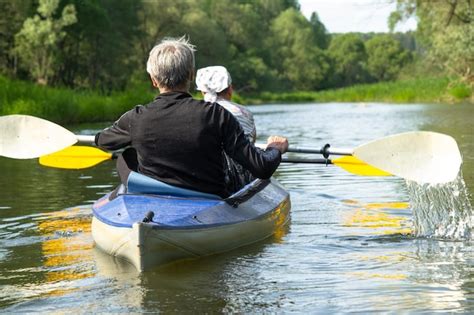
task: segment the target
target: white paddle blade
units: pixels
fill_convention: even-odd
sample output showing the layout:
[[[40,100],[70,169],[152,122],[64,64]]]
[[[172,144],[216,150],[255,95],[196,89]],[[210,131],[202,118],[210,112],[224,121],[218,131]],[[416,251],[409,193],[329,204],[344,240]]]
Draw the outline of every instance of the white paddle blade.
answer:
[[[25,115],[9,115],[0,117],[0,156],[2,156],[19,159],[24,159],[35,158],[58,151],[72,145],[77,142],[76,136],[65,128],[46,120],[31,116]]]
[[[359,147],[354,150],[354,156],[375,167],[402,178],[420,183],[440,184],[452,181],[457,177],[462,161],[461,155],[456,142],[452,137],[443,134],[432,132],[408,132],[390,136],[370,142]]]

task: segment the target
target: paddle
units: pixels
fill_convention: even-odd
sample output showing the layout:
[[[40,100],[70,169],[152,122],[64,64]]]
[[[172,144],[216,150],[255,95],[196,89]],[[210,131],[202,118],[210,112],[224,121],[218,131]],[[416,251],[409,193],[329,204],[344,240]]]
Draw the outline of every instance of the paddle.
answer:
[[[61,126],[49,121],[36,117],[25,115],[9,115],[7,116],[0,116],[0,156],[3,156],[18,159],[24,159],[35,158],[61,150],[74,144],[79,141],[90,143],[94,143],[94,136],[84,136],[76,135]]]
[[[302,153],[315,153],[339,155],[351,155],[361,161],[376,168],[405,179],[423,183],[429,183],[433,184],[450,182],[455,179],[459,171],[462,161],[458,147],[454,139],[449,136],[433,132],[420,131],[403,133],[379,139],[362,145],[352,150],[338,150],[325,147],[325,151],[321,149],[301,149],[290,147],[289,152],[296,151]],[[33,158],[56,152],[79,141],[93,143],[93,136],[77,136],[65,129],[51,122],[31,116],[20,115],[0,116],[0,155],[15,158]]]
[[[0,116],[0,155],[12,158],[23,159],[34,158],[57,151],[61,149],[72,145],[77,142],[75,135],[62,127],[46,120],[31,116],[21,115]]]
[[[81,169],[94,166],[104,161],[116,158],[118,156],[114,153],[109,153],[97,148],[84,146],[71,146],[59,151],[39,158],[39,163],[44,166],[67,169]],[[333,160],[327,159],[313,159],[283,158],[281,162],[288,163],[298,163],[321,164],[332,164],[338,166],[351,173],[364,176],[388,176],[390,174],[377,169],[353,157],[348,156]]]
[[[298,148],[291,148],[288,152],[311,153],[318,153],[327,156],[331,154],[336,155],[351,155],[366,164],[393,175],[412,181],[420,183],[439,184],[450,182],[456,178],[459,172],[462,162],[462,158],[456,142],[453,138],[447,135],[434,132],[422,131],[408,132],[389,136],[366,143],[352,150],[342,149],[332,149],[327,145],[320,149]]]
[[[60,151],[39,157],[39,163],[44,166],[66,169],[82,169],[92,167],[104,161],[116,158],[118,156],[114,153],[109,153],[95,147],[83,146],[70,146]]]

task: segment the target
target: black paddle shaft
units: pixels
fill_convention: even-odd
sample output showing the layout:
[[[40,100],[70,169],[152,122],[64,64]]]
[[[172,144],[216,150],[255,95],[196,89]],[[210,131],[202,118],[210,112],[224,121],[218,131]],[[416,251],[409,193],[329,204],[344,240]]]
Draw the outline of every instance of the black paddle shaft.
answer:
[[[319,158],[311,159],[291,158],[289,158],[283,157],[282,160],[283,163],[294,163],[313,164],[325,164],[323,165],[333,164],[331,160],[329,159]]]

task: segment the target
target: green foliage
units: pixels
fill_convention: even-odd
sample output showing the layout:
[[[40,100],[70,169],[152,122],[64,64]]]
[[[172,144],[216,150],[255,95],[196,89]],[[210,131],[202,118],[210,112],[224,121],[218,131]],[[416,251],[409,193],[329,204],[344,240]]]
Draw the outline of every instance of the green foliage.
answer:
[[[143,68],[143,61],[140,55],[136,53],[137,48],[133,43],[138,41],[138,20],[137,13],[140,9],[139,3],[133,0],[123,0],[119,1],[107,0],[100,1],[90,0],[69,0],[74,3],[77,10],[77,18],[79,22],[71,26],[59,57],[62,61],[63,67],[58,71],[57,80],[66,85],[72,87],[99,89],[106,91],[121,89],[125,88],[134,70]]]
[[[54,19],[54,15],[59,5],[59,0],[40,0],[36,16],[26,19],[21,30],[15,36],[15,52],[36,81],[41,84],[47,84],[48,80],[54,73],[58,65],[56,57],[59,51],[58,44],[66,35],[64,28],[76,22],[76,14],[74,5],[68,5],[63,8],[62,14],[58,19]]]
[[[386,92],[388,100],[432,100],[436,98],[402,83],[398,85],[384,84],[371,86],[359,84],[398,79],[423,78],[451,74],[456,84],[440,87],[440,100],[450,100],[472,98],[474,58],[474,36],[472,7],[469,1],[457,0],[438,0],[436,6],[425,0],[397,0],[397,11],[389,18],[392,25],[416,13],[419,23],[416,39],[413,34],[329,34],[315,11],[308,20],[300,13],[297,0],[84,0],[36,0],[0,1],[0,58],[0,73],[19,79],[33,78],[35,81],[58,87],[66,86],[76,91],[61,88],[43,89],[15,81],[10,92],[3,91],[0,110],[9,113],[30,111],[34,114],[73,120],[87,119],[113,119],[121,110],[150,99],[149,79],[144,67],[150,50],[162,37],[179,37],[186,34],[197,48],[196,59],[197,68],[213,65],[225,65],[231,73],[235,90],[243,101],[251,95],[257,95],[260,100],[310,101],[341,97],[345,100],[372,99],[383,100]],[[338,91],[309,92],[348,86]],[[430,91],[436,84],[429,80],[426,90]],[[416,80],[415,86],[422,88],[423,84]],[[403,93],[398,87],[407,89]],[[289,92],[272,94],[276,91]]]
[[[25,19],[30,15],[33,5],[33,0],[23,0],[21,1],[0,1],[0,25],[0,73],[9,74],[18,74],[15,64],[16,64],[15,59],[11,51],[14,45],[14,35],[19,32]]]
[[[304,90],[318,89],[328,73],[329,67],[329,62],[324,52],[318,48],[316,44],[312,26],[299,12],[291,8],[282,13],[272,22],[270,39],[267,41],[268,45],[274,47],[272,63],[271,64],[279,73],[280,79],[289,84],[289,88]]]
[[[328,46],[330,41],[330,37],[324,25],[320,20],[318,14],[315,12],[313,12],[310,18],[310,22],[312,26],[315,39],[315,42],[318,47],[322,49],[326,49]]]
[[[0,75],[0,115],[17,114],[26,114],[38,116],[59,123],[96,122],[115,120],[125,111],[138,104],[145,104],[152,100],[155,92],[149,84],[135,84],[123,92],[117,92],[107,95],[97,92],[88,91],[76,92],[69,89],[41,86],[23,81],[10,80]],[[402,103],[415,102],[451,102],[468,101],[473,94],[468,85],[460,84],[451,87],[447,78],[424,78],[422,79],[359,85],[333,90],[314,92],[289,92],[277,93],[263,92],[252,97],[234,93],[233,100],[241,104],[278,103],[347,101],[348,102],[398,102]],[[194,96],[199,98],[200,94]]]
[[[442,66],[445,72],[452,75],[462,77],[474,84],[474,76],[472,70],[474,66],[474,6],[471,1],[457,0],[443,0],[437,1],[435,6],[431,1],[423,0],[397,0],[397,9],[390,18],[392,28],[399,22],[407,18],[415,15],[418,21],[417,38],[426,52],[426,56],[432,65]]]
[[[449,94],[455,98],[457,100],[462,100],[470,98],[473,94],[473,92],[472,87],[466,84],[460,83],[458,83],[449,88]]]
[[[395,79],[402,68],[410,61],[411,57],[410,53],[401,46],[400,42],[387,35],[373,37],[365,43],[368,59],[367,68],[370,74],[378,81],[386,81]]]
[[[389,82],[383,82],[371,84],[361,84],[339,89],[329,90],[317,92],[295,92],[273,93],[264,92],[252,97],[242,100],[247,104],[274,103],[313,102],[379,102],[402,103],[412,103],[416,102],[431,103],[435,103],[444,102],[448,103],[469,100],[465,98],[453,100],[449,92],[449,79],[445,78],[425,78],[412,80]]]
[[[60,123],[107,121],[115,120],[125,111],[138,104],[145,104],[152,100],[154,95],[153,91],[149,85],[137,85],[124,92],[117,92],[107,95],[98,92],[88,91],[79,92],[63,88],[53,88],[22,81],[11,80],[4,77],[0,76],[0,115],[17,114],[26,114],[33,115],[51,120]]]
[[[366,68],[367,66],[367,55],[363,40],[357,34],[345,34],[336,37],[332,40],[328,50],[329,50],[329,55],[333,61],[333,84],[338,87],[342,86],[346,86],[358,83],[366,82],[368,80],[368,76]]]
[[[276,87],[274,78],[277,76],[277,72],[268,66],[266,62],[260,57],[252,55],[250,52],[246,54],[240,54],[228,63],[228,69],[232,75],[232,80],[236,89],[240,92],[256,91],[266,89],[275,89]]]
[[[289,57],[311,63],[321,61],[321,52],[316,50],[318,57],[308,56],[315,51],[311,45],[323,47],[327,37],[324,26],[315,16],[310,24],[299,11],[298,0],[238,0],[120,0],[61,0],[59,7],[67,11],[70,6],[74,6],[77,23],[59,29],[52,27],[67,19],[54,11],[60,0],[23,0],[36,6],[36,15],[27,19],[25,28],[18,36],[17,53],[24,54],[18,64],[38,81],[51,85],[85,89],[99,89],[106,92],[125,89],[133,77],[146,79],[145,64],[150,50],[156,42],[165,37],[188,36],[198,49],[196,64],[197,68],[211,65],[224,64],[231,72],[237,89],[242,91],[271,90],[283,87],[300,88],[302,79],[295,73],[290,74],[291,82],[283,72],[286,68],[275,69],[271,60],[275,60],[274,47],[266,44],[278,42],[271,37],[280,35],[271,32],[270,25],[287,9],[294,9],[306,31],[311,31],[302,38],[313,37],[310,44],[292,47]],[[29,63],[33,49],[27,49],[28,44],[32,47],[35,42],[35,50],[42,52],[35,57],[43,62]],[[316,82],[310,86],[318,89],[321,75],[309,71],[311,81]],[[12,69],[14,62],[6,56],[1,64],[7,69]],[[15,5],[0,4],[6,9],[11,7],[11,11],[17,10]],[[6,52],[14,46],[5,41]],[[51,38],[41,34],[55,34],[55,38]],[[24,20],[29,12],[19,16]],[[12,33],[9,28],[5,33]]]

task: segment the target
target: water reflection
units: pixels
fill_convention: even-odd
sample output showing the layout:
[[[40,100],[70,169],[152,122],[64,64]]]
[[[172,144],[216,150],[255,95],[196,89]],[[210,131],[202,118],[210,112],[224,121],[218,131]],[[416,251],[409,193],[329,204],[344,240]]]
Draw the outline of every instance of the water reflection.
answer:
[[[430,308],[448,311],[461,308],[467,304],[472,306],[472,297],[474,292],[471,284],[472,282],[474,254],[472,251],[472,243],[466,242],[444,241],[437,241],[429,239],[416,239],[415,244],[414,260],[417,262],[410,267],[410,276],[412,281],[420,285],[419,291],[419,295],[426,295],[426,301]]]
[[[29,301],[35,299],[44,299],[68,294],[79,289],[80,285],[75,284],[78,280],[93,277],[94,273],[90,251],[92,247],[92,240],[90,236],[90,207],[77,207],[58,212],[37,214],[33,216],[13,219],[5,219],[4,222],[12,222],[12,224],[3,224],[1,227],[19,231],[14,235],[16,242],[9,242],[6,247],[11,251],[0,263],[9,267],[1,273],[1,279],[8,282],[14,279],[15,285],[2,286],[2,304],[7,305],[12,301],[20,300],[27,306]],[[1,240],[6,244],[8,237]],[[18,260],[13,258],[19,256]]]
[[[90,236],[90,225],[91,221],[90,208],[82,208],[77,207],[62,211],[50,213],[46,216],[45,221],[41,221],[38,225],[39,231],[45,238],[41,245],[44,258],[43,263],[46,272],[45,277],[45,282],[71,281],[91,277],[94,275],[90,267],[92,261],[93,261],[90,249],[94,246]],[[62,294],[61,290],[53,293],[56,294]]]
[[[411,217],[408,212],[409,210],[409,203],[405,202],[389,202],[362,204],[353,200],[344,200],[345,203],[356,209],[346,215],[343,226],[353,228],[365,228],[369,231],[363,231],[362,234],[384,234],[389,235],[398,234],[407,235],[412,232],[411,223]]]
[[[157,309],[163,312],[204,312],[212,308],[217,312],[241,309],[251,301],[255,302],[255,298],[248,294],[243,294],[243,286],[253,287],[252,291],[256,292],[266,286],[266,290],[271,290],[266,283],[262,283],[260,288],[254,287],[259,279],[254,279],[257,266],[256,260],[264,254],[268,247],[280,242],[288,234],[288,225],[281,228],[275,236],[257,244],[225,254],[183,261],[156,268],[147,272],[139,274],[131,264],[103,253],[95,248],[94,254],[97,270],[97,277],[107,279],[110,287],[117,291],[113,296],[103,296],[100,305],[110,304],[119,299],[122,309],[148,311],[152,312]],[[107,310],[114,311],[114,307]],[[93,310],[96,305],[92,305]]]

